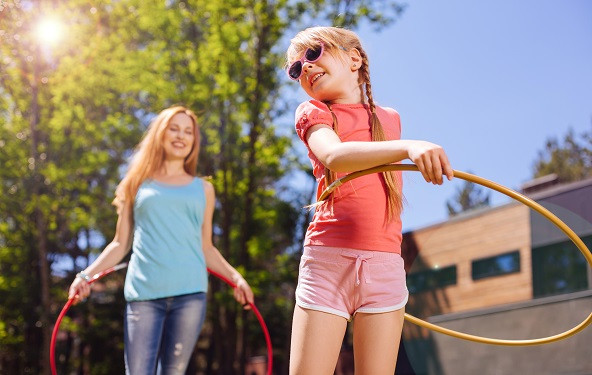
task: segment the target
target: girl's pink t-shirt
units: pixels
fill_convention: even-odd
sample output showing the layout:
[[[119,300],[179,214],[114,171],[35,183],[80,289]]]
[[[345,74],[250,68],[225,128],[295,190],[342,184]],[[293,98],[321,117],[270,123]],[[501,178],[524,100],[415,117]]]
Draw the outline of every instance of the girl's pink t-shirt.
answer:
[[[342,185],[333,192],[333,203],[330,196],[325,203],[316,207],[315,214],[307,230],[304,245],[315,245],[401,253],[402,229],[401,221],[399,216],[389,222],[386,221],[387,209],[386,185],[380,173],[375,173],[354,179]],[[326,104],[316,100],[311,100],[301,104],[296,111],[296,132],[305,144],[313,167],[313,173],[318,183],[317,199],[325,188],[324,167],[312,152],[306,140],[307,131],[314,125],[321,124],[332,126],[333,122],[332,116]],[[363,104],[333,104],[331,107],[337,118],[337,133],[342,142],[355,141],[371,141],[371,136],[368,107]],[[401,135],[400,115],[393,109],[385,107],[376,107],[376,112],[383,127],[388,140],[399,140]],[[401,172],[396,172],[400,190],[402,188]],[[347,173],[338,173],[337,178],[343,177]]]

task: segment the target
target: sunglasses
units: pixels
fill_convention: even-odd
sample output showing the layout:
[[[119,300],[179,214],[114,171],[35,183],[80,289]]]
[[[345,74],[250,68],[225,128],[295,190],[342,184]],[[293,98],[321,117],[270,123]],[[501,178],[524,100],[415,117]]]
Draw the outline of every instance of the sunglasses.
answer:
[[[321,41],[318,46],[314,48],[307,48],[303,56],[300,60],[296,61],[290,65],[287,71],[288,74],[291,79],[297,81],[301,77],[303,69],[303,63],[306,62],[314,63],[320,59],[324,51],[324,45]]]

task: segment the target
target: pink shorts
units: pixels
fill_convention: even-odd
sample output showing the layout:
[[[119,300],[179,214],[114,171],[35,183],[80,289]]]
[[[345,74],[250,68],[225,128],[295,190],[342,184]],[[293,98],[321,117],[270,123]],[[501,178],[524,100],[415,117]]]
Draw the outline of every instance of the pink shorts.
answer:
[[[329,313],[341,316],[348,320],[357,313],[378,313],[394,311],[402,308],[406,305],[408,298],[403,258],[398,254],[394,253],[322,246],[305,246],[300,262],[298,284],[296,291],[296,302],[300,307]]]

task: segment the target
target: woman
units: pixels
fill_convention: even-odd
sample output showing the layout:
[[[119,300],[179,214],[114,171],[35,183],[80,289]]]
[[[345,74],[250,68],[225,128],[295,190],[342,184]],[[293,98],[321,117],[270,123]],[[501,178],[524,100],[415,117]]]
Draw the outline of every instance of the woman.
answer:
[[[180,105],[164,110],[153,120],[137,148],[127,173],[118,186],[113,204],[117,207],[118,217],[115,236],[95,261],[84,270],[77,274],[69,289],[69,297],[84,300],[90,293],[90,276],[116,265],[132,250],[123,293],[127,302],[124,321],[125,359],[126,374],[184,374],[203,323],[206,311],[207,267],[233,281],[237,286],[234,291],[235,299],[243,305],[253,302],[253,293],[244,278],[223,257],[212,242],[212,220],[215,202],[215,193],[212,184],[196,176],[200,139],[196,115]]]

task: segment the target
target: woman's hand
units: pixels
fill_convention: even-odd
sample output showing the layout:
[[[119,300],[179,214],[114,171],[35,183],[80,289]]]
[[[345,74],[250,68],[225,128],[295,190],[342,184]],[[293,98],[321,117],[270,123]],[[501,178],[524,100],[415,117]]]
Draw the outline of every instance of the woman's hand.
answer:
[[[77,276],[72,283],[69,289],[69,293],[68,298],[74,298],[74,305],[80,302],[84,302],[89,295],[91,291],[90,284],[85,280]]]
[[[446,175],[449,181],[453,178],[453,170],[450,165],[448,158],[444,150],[441,146],[425,141],[412,141],[408,148],[408,155],[410,160],[416,165],[426,181],[435,184],[443,184],[442,174]]]
[[[254,295],[249,285],[244,278],[240,277],[236,283],[236,287],[234,289],[234,297],[239,303],[243,305],[245,310],[251,309],[250,304],[254,303]]]

